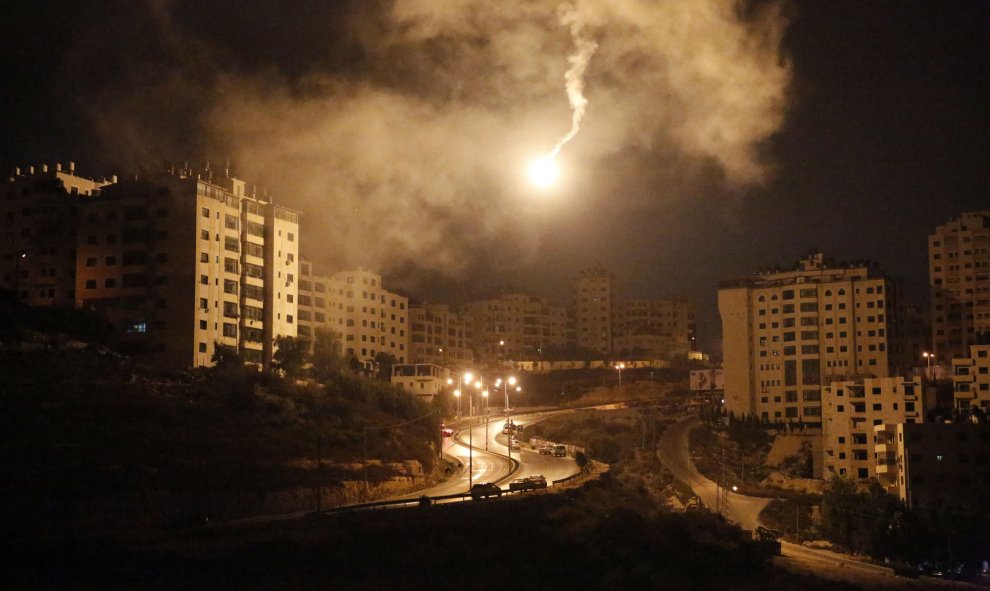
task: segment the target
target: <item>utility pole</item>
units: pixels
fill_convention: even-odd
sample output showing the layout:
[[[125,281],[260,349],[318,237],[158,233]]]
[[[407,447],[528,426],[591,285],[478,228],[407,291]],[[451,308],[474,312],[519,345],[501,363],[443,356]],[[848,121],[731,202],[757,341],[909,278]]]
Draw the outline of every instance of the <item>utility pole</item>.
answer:
[[[800,544],[800,505],[798,504],[795,509],[796,509],[796,539],[798,544]]]

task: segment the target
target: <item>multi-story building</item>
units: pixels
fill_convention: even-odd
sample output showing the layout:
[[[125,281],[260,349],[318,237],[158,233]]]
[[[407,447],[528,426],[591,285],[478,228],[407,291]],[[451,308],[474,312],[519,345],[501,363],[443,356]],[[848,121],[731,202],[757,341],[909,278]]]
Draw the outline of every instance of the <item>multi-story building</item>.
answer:
[[[679,299],[643,300],[632,300],[618,304],[619,316],[617,324],[620,328],[613,340],[614,347],[618,354],[630,354],[637,352],[645,356],[664,358],[687,357],[688,352],[693,349],[695,325],[693,304],[689,300]]]
[[[615,276],[600,266],[585,269],[573,286],[576,341],[578,347],[595,351],[607,355],[612,355],[614,351],[614,340],[616,329],[617,294]]]
[[[276,336],[296,336],[296,299],[298,271],[298,213],[247,193],[244,181],[227,176],[216,178],[207,170],[204,176],[186,170],[104,186],[100,193],[80,201],[77,231],[75,294],[77,306],[101,312],[114,324],[127,351],[151,356],[158,363],[175,366],[211,366],[216,343],[236,348],[250,362],[267,367],[273,356]]]
[[[449,390],[448,381],[451,375],[449,369],[433,364],[397,364],[392,367],[391,383],[401,388],[408,393],[421,398],[428,402],[432,401],[435,396]]]
[[[879,481],[889,493],[896,495],[910,508],[927,507],[944,509],[949,506],[984,514],[990,507],[990,425],[983,423],[957,422],[953,423],[915,423],[881,424],[874,427],[875,439],[876,473]]]
[[[990,211],[966,212],[959,218],[937,227],[929,237],[929,263],[931,290],[931,316],[932,342],[937,362],[947,364],[954,358],[968,356],[970,344],[990,344]]]
[[[954,407],[960,410],[966,410],[972,407],[978,407],[985,413],[990,413],[990,345],[974,345],[969,347],[969,355],[965,357],[955,357],[952,361],[952,377],[954,389]]]
[[[873,454],[874,429],[875,425],[923,422],[926,408],[930,397],[926,395],[921,378],[908,379],[897,377],[881,377],[847,381],[834,381],[824,387],[822,394],[822,431],[824,458],[823,465],[826,478],[841,476],[857,479],[867,479],[876,477],[876,464]]]
[[[884,377],[900,374],[910,364],[900,340],[896,318],[899,305],[895,282],[874,273],[869,266],[833,266],[819,252],[801,260],[796,270],[766,273],[720,282],[718,301],[722,321],[726,410],[738,416],[754,416],[773,423],[800,423],[818,426],[821,422],[821,391],[824,384],[862,377]]]
[[[18,299],[32,306],[74,307],[76,298],[76,234],[80,202],[87,197],[99,194],[102,187],[116,182],[116,177],[109,180],[92,180],[75,175],[74,163],[70,162],[66,171],[57,163],[50,170],[48,164],[39,167],[15,168],[0,189],[0,218],[2,222],[0,238],[0,286],[17,294]]]
[[[409,361],[409,331],[408,298],[384,289],[380,275],[366,270],[341,271],[328,276],[316,275],[310,263],[304,260],[299,290],[301,335],[311,338],[320,327],[339,334],[343,354],[363,362],[372,362],[380,354],[392,355],[399,364]]]
[[[410,306],[409,313],[410,348],[409,353],[414,364],[431,364],[459,371],[474,367],[474,335],[473,319],[469,316],[451,310],[449,305],[441,304],[426,304],[419,306]]]
[[[567,308],[553,305],[543,298],[526,294],[510,293],[493,298],[464,304],[460,309],[473,320],[474,343],[477,361],[489,365],[521,359],[538,359],[545,350],[567,346]]]

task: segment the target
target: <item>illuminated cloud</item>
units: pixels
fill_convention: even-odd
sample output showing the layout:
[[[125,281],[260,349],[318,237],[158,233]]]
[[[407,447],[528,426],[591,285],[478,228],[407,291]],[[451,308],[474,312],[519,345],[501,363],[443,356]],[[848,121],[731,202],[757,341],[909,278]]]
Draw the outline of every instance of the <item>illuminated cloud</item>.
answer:
[[[131,74],[122,84],[109,86],[96,109],[110,149],[123,154],[186,156],[197,147],[215,157],[231,157],[242,176],[271,188],[282,202],[305,212],[305,249],[327,264],[371,266],[383,270],[421,266],[451,276],[469,276],[480,268],[508,269],[536,253],[541,230],[554,216],[534,205],[525,176],[527,163],[556,143],[571,127],[572,110],[564,85],[574,41],[553,0],[338,2],[335,9],[315,0],[291,2],[286,9],[231,7],[239,18],[224,22],[223,2],[211,3],[216,19],[198,4],[156,0],[146,9],[145,28],[161,40],[155,47],[171,57],[156,62],[157,76]],[[726,188],[765,184],[772,166],[761,157],[763,144],[783,126],[791,71],[780,50],[786,23],[779,4],[764,1],[757,10],[735,0],[658,1],[652,0],[574,1],[586,36],[598,46],[583,78],[587,108],[580,132],[563,155],[568,198],[585,203],[600,201],[621,207],[625,192],[604,195],[582,192],[611,159],[634,159],[625,169],[631,187],[669,178],[653,191],[658,201],[676,198],[663,187],[684,186],[701,167],[716,167]],[[175,121],[183,116],[193,123],[177,132]],[[641,166],[650,180],[633,178]]]

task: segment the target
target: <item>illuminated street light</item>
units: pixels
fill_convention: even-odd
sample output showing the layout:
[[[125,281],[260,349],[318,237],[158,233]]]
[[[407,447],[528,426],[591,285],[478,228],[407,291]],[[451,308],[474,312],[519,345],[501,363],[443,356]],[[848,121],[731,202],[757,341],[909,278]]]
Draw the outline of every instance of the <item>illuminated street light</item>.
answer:
[[[462,390],[458,389],[453,392],[454,397],[455,396],[457,407],[457,417],[460,418],[461,408],[461,391]]]
[[[922,355],[926,360],[927,365],[926,372],[926,378],[930,381],[932,380],[931,373],[931,362],[935,355],[926,351]]]
[[[615,365],[615,366],[618,371],[618,382],[619,394],[620,400],[622,393],[622,378],[621,380],[622,370],[626,368],[624,363],[619,363]]]

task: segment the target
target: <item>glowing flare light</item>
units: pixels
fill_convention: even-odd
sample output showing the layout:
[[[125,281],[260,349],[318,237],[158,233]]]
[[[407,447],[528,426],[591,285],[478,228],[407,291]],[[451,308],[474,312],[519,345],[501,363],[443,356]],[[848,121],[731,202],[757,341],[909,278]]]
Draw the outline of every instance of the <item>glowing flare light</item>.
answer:
[[[532,162],[528,169],[528,175],[531,181],[536,185],[543,188],[551,186],[558,179],[560,172],[559,167],[552,156],[546,155]]]

